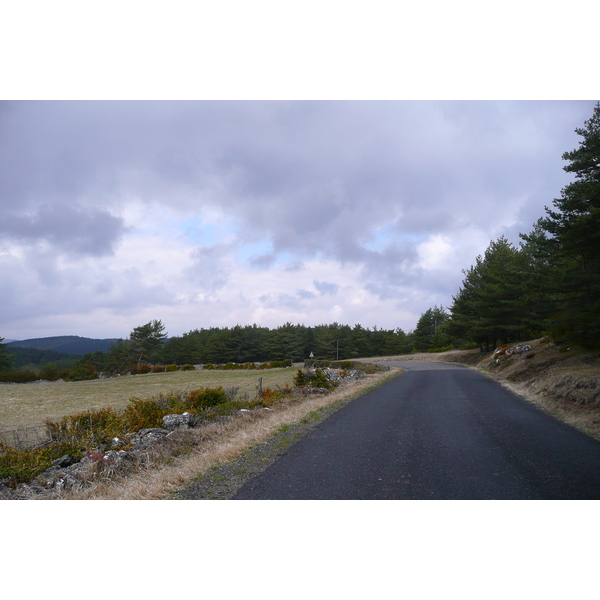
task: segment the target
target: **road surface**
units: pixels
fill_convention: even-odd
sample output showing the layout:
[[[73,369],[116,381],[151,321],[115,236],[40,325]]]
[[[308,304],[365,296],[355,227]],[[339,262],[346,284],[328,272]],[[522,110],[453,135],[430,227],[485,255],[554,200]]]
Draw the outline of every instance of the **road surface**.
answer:
[[[454,364],[407,361],[388,364],[405,368],[407,372],[348,404],[324,421],[260,475],[246,483],[232,499],[600,499],[600,443],[551,417],[478,372]]]

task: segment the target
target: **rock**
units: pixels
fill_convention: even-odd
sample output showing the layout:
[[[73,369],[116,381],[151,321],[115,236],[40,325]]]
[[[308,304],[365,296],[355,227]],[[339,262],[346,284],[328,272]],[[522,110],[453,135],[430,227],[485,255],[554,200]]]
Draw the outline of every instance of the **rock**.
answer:
[[[505,346],[497,348],[492,355],[492,359],[499,363],[499,357],[503,355],[506,359],[510,359],[513,355],[517,355],[529,353],[532,349],[532,346],[528,344],[518,344],[511,346]]]
[[[366,373],[364,371],[360,370],[352,370],[347,373],[345,378],[343,379],[346,380],[354,380],[361,379],[366,377]]]
[[[148,446],[160,441],[170,433],[170,431],[166,429],[156,428],[149,428],[147,429],[143,429],[137,432],[137,433],[131,442],[132,445],[141,446]]]
[[[328,368],[323,371],[323,372],[326,379],[336,385],[342,382],[342,378],[334,371]]]
[[[165,429],[173,430],[178,429],[187,429],[194,426],[198,420],[197,416],[186,412],[182,414],[173,414],[167,415],[163,417],[163,425]]]
[[[61,458],[55,459],[52,463],[53,467],[58,468],[64,468],[70,466],[78,461],[70,455],[63,455]]]

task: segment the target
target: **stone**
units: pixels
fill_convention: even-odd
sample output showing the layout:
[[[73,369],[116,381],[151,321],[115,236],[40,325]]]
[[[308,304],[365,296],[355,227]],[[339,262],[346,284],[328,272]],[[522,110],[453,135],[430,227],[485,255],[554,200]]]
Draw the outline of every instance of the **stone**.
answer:
[[[52,466],[58,468],[64,468],[69,466],[79,461],[67,454],[60,457],[52,461]]]
[[[140,446],[144,446],[151,445],[156,442],[160,441],[170,433],[170,431],[166,429],[156,428],[149,428],[140,430],[131,441],[132,445]]]
[[[353,380],[362,379],[366,377],[366,373],[364,371],[360,370],[352,370],[347,373],[345,378],[343,379],[346,380]]]
[[[183,429],[187,429],[194,426],[198,420],[197,416],[186,412],[182,414],[173,414],[167,415],[163,417],[163,427],[170,430]]]

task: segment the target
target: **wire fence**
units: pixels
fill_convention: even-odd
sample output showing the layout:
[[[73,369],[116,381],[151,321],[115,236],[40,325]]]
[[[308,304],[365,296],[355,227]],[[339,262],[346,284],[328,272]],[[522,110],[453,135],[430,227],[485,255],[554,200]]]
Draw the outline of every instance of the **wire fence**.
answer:
[[[15,449],[23,449],[41,446],[53,440],[52,439],[45,425],[40,426],[26,427],[10,430],[0,430],[0,442]]]

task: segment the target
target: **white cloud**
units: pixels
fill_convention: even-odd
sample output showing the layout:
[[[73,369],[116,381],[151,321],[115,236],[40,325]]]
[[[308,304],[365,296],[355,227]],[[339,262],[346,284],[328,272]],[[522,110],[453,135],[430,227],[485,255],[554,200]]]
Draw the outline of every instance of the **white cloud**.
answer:
[[[452,260],[453,248],[448,237],[441,235],[433,235],[427,241],[422,243],[417,246],[417,252],[419,259],[419,266],[426,270],[439,269],[450,266]]]

